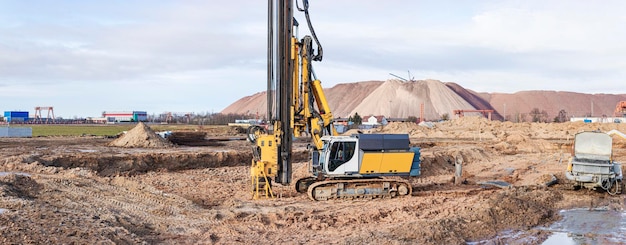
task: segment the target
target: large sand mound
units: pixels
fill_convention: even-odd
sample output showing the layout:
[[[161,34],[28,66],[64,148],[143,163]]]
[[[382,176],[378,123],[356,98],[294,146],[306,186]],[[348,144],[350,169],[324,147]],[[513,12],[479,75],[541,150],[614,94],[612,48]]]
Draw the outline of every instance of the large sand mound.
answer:
[[[326,96],[334,117],[346,118],[357,113],[363,116],[374,115],[384,115],[388,117],[401,118],[420,115],[420,105],[424,103],[425,118],[429,120],[435,120],[440,118],[442,114],[453,115],[453,110],[462,109],[476,109],[475,107],[441,81],[433,80],[424,80],[408,82],[403,82],[399,80],[389,80],[387,81],[371,81],[336,85],[332,88],[323,90]],[[266,109],[266,93],[262,92],[251,96],[247,96],[237,101],[224,109],[222,113],[258,113],[264,117]]]
[[[467,89],[456,83],[445,83],[435,80],[425,80],[406,82],[402,82],[398,80],[374,81],[338,84],[330,88],[323,89],[334,117],[347,118],[357,113],[362,116],[379,115],[395,118],[405,118],[411,116],[420,117],[420,104],[425,103],[425,120],[439,120],[443,114],[447,113],[451,118],[455,117],[453,110],[466,109],[495,110],[491,118],[499,120],[506,116],[508,121],[522,122],[531,120],[528,114],[532,109],[537,108],[548,113],[546,120],[550,121],[559,114],[559,111],[564,110],[568,116],[579,116],[590,115],[595,116],[606,115],[611,116],[617,102],[626,100],[626,94],[588,94],[558,91],[524,91],[511,94],[503,93],[478,93]],[[224,109],[220,113],[255,114],[265,118],[267,107],[265,91],[239,99]],[[479,114],[466,112],[465,116],[474,116]]]
[[[473,110],[475,108],[442,82],[434,80],[429,80],[410,82],[404,82],[397,80],[388,80],[371,93],[357,106],[350,112],[350,116],[356,113],[363,115],[384,115],[395,118],[406,118],[410,116],[420,116],[420,105],[424,103],[424,116],[428,119],[438,119],[443,114],[453,115],[453,110],[460,109],[466,109]]]
[[[113,141],[108,145],[118,147],[141,148],[159,148],[172,147],[173,145],[172,143],[156,134],[150,127],[141,122],[133,128],[119,138]]]

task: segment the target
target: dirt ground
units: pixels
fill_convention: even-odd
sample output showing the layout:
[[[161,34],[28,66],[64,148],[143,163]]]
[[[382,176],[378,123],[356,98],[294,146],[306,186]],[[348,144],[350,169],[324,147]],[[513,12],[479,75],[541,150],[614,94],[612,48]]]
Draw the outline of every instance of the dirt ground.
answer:
[[[422,147],[422,176],[410,179],[414,189],[412,196],[395,199],[312,201],[304,195],[296,193],[293,186],[274,186],[279,198],[268,200],[251,200],[249,177],[250,144],[244,140],[225,140],[224,135],[214,144],[160,148],[125,148],[109,146],[113,139],[86,137],[0,138],[0,244],[46,243],[105,244],[233,244],[467,244],[540,244],[550,233],[535,227],[548,225],[560,218],[558,210],[576,207],[605,207],[617,210],[625,209],[625,195],[611,196],[603,192],[571,189],[563,174],[569,157],[573,135],[578,131],[597,129],[626,131],[621,124],[514,124],[491,122],[481,119],[459,119],[429,127],[406,124],[395,124],[382,128],[383,132],[410,133],[412,145]],[[307,176],[305,143],[297,144],[295,150],[294,179]],[[626,141],[616,136],[614,140],[614,160],[626,162]],[[464,184],[454,185],[453,179],[455,159],[462,159]],[[505,181],[511,184],[511,188],[500,188],[478,183],[493,180]],[[546,187],[553,175],[559,180],[557,184]]]

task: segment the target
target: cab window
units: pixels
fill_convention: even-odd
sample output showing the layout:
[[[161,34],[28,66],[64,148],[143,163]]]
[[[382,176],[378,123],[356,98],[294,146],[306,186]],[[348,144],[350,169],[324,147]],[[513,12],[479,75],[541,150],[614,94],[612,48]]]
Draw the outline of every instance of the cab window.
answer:
[[[356,142],[334,142],[331,147],[329,159],[329,171],[335,171],[338,167],[342,165],[353,157],[355,150]]]

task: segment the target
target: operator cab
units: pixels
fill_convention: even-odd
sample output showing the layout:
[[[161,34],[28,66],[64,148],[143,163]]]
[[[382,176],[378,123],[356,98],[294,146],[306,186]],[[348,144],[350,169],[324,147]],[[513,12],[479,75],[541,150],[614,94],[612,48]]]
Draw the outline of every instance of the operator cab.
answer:
[[[327,175],[346,175],[358,173],[358,167],[359,161],[357,156],[358,152],[358,140],[356,137],[342,136],[325,136],[320,139],[323,141],[323,146],[320,152],[318,165],[316,167],[314,163],[314,169],[322,170],[323,173]]]

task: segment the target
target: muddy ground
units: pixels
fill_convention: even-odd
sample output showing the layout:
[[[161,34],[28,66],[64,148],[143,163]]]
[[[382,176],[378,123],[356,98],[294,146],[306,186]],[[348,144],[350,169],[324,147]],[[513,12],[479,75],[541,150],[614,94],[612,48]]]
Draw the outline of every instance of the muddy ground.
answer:
[[[0,244],[42,243],[111,244],[171,243],[182,244],[280,244],[464,244],[470,242],[481,244],[539,244],[550,234],[534,227],[548,225],[560,218],[558,210],[575,207],[606,207],[617,210],[625,209],[624,195],[612,196],[605,193],[585,190],[572,190],[563,175],[571,148],[570,137],[542,139],[529,135],[521,140],[534,147],[521,147],[520,139],[494,133],[495,138],[475,138],[443,137],[440,133],[432,137],[412,137],[411,143],[422,148],[422,176],[410,180],[414,189],[412,196],[400,198],[371,200],[343,200],[315,202],[296,192],[292,186],[275,186],[279,198],[268,200],[251,200],[249,177],[250,144],[242,140],[221,141],[203,146],[182,146],[161,149],[145,148],[121,148],[108,146],[112,139],[88,137],[61,137],[16,139],[0,137]],[[295,179],[307,176],[305,143],[296,145]],[[455,157],[463,159],[463,184],[455,185],[453,179]],[[626,144],[616,139],[614,159],[626,163]],[[500,188],[478,183],[491,180],[507,181],[511,188]],[[553,174],[560,183],[546,187]],[[519,232],[517,236],[503,236]]]

